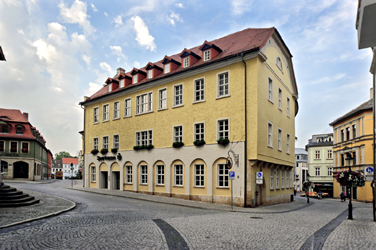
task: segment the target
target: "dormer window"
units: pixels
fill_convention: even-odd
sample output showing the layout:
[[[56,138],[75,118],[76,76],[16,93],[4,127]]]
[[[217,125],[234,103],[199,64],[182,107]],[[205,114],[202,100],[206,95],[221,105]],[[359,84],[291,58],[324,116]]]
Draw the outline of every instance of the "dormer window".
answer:
[[[3,125],[2,128],[1,132],[2,130],[2,133],[9,133],[8,126],[7,125]]]
[[[137,82],[137,74],[133,76],[133,84],[136,84]]]
[[[22,127],[16,127],[16,134],[23,134]]]
[[[108,92],[111,92],[112,90],[112,84],[108,84]]]
[[[204,61],[209,61],[210,59],[210,49],[209,49],[205,51],[204,52]]]
[[[170,72],[170,63],[168,63],[164,65],[164,73],[166,74]]]
[[[154,78],[153,77],[153,70],[151,69],[149,70],[148,71],[148,79]]]
[[[125,79],[121,79],[123,80],[120,80],[120,88],[122,88],[126,85],[124,85],[125,83]]]
[[[183,68],[185,68],[189,66],[189,57],[187,57],[183,59]]]

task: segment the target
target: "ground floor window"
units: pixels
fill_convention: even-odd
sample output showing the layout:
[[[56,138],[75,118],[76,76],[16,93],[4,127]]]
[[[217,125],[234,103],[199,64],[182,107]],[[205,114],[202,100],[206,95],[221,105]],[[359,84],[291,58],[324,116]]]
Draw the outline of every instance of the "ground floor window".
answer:
[[[97,167],[93,166],[91,168],[91,182],[96,182],[96,168]]]
[[[147,165],[141,165],[141,182],[139,183],[143,184],[147,184],[148,182],[147,169]]]
[[[164,185],[164,165],[157,165],[157,185]]]
[[[133,166],[129,165],[127,166],[126,167],[126,183],[130,184],[131,183],[133,182],[132,175],[132,167]]]
[[[196,164],[195,167],[195,186],[198,187],[202,187],[206,186],[204,184],[204,164]]]
[[[229,187],[229,182],[228,178],[229,172],[228,174],[229,170],[226,168],[225,164],[218,164],[218,187]]]
[[[4,173],[6,176],[8,173],[8,163],[5,161],[1,161],[1,173]]]
[[[174,180],[175,178],[174,185],[177,186],[182,186],[183,184],[183,165],[179,164],[178,165],[174,165],[175,170],[174,173]]]

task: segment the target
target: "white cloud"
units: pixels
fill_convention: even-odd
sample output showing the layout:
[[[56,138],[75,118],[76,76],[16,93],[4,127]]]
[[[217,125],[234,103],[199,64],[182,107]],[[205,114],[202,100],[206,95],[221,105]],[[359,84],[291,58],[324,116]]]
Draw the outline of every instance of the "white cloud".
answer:
[[[100,65],[101,69],[109,73],[110,74],[113,72],[111,66],[105,62],[101,62]]]
[[[118,27],[123,24],[122,19],[123,18],[119,15],[115,17],[114,20],[114,22],[117,24],[114,26]]]
[[[176,12],[171,11],[170,15],[168,16],[168,20],[171,25],[175,26],[175,22],[177,21],[181,22],[183,21],[179,14],[174,13]]]
[[[87,13],[87,4],[78,0],[74,0],[76,1],[72,4],[70,8],[66,7],[63,1],[59,5],[60,10],[60,14],[62,18],[63,21],[69,23],[77,23],[83,29],[85,33],[90,34],[91,34],[95,31],[93,27],[91,25],[89,20],[87,19],[90,17]]]
[[[133,63],[133,67],[138,68],[140,67],[140,62],[136,61]]]
[[[154,37],[149,34],[149,32],[148,28],[144,22],[139,16],[134,16],[136,17],[132,17],[131,19],[134,23],[133,27],[136,32],[137,35],[136,40],[140,46],[147,48],[145,49],[150,49],[150,51],[155,51],[156,49],[156,45],[154,42]]]
[[[178,3],[176,4],[175,5],[175,6],[180,8],[184,8],[183,4],[182,3]]]
[[[91,62],[91,57],[90,57],[87,55],[83,55],[81,56],[82,60],[84,60],[89,67]]]
[[[122,49],[120,46],[110,46],[110,48],[113,54],[117,55],[118,56],[117,60],[119,63],[121,59],[126,59],[126,56],[123,54]]]
[[[108,16],[107,12],[104,12],[104,14],[107,18]]]
[[[230,2],[232,6],[232,13],[235,15],[241,15],[245,12],[251,9],[252,0],[230,0]]]
[[[330,82],[334,82],[344,78],[345,76],[346,78],[346,74],[344,73],[339,73],[333,76],[329,76],[323,77],[319,79],[312,82],[311,84],[314,85],[324,83]]]
[[[98,12],[98,11],[94,4],[92,3],[91,2],[91,6],[94,12]]]
[[[102,85],[100,84],[95,83],[91,82],[89,82],[89,86],[88,88],[84,90],[84,95],[86,96],[90,96],[97,92],[98,91],[102,88]]]

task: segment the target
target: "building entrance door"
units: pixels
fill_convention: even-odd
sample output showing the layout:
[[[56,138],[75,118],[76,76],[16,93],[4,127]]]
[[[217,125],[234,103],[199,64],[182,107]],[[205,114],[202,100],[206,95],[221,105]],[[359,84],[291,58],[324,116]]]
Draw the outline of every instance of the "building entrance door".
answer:
[[[118,171],[112,171],[112,189],[116,189],[119,190],[120,188],[120,172]]]
[[[21,161],[17,162],[16,161],[13,165],[13,178],[28,178],[28,174],[29,164],[25,162]]]
[[[100,174],[101,172],[100,176],[101,180],[100,178],[100,188],[107,189],[108,189],[108,172],[106,171],[101,171]]]

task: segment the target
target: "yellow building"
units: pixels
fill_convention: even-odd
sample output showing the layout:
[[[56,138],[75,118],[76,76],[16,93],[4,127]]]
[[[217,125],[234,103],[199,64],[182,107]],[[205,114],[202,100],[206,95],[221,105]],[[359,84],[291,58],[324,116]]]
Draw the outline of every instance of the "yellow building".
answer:
[[[85,187],[115,189],[196,200],[229,204],[231,200],[231,183],[226,165],[228,155],[232,158],[235,175],[233,182],[234,205],[252,207],[260,205],[289,202],[293,193],[293,180],[295,128],[295,116],[298,110],[298,94],[290,52],[275,28],[247,29],[210,42],[204,41],[202,45],[189,49],[184,49],[180,54],[165,56],[162,60],[128,72],[119,67],[115,77],[106,79],[106,85],[91,97],[87,97],[79,104],[84,107],[84,183]],[[256,184],[255,177],[257,172],[263,172],[262,184]]]
[[[334,141],[333,148],[333,155],[334,160],[333,165],[333,197],[338,199],[341,192],[344,191],[349,195],[349,193],[346,187],[342,186],[336,181],[335,177],[338,171],[344,170],[348,169],[348,162],[346,162],[347,153],[351,153],[354,160],[351,167],[353,171],[358,171],[363,173],[366,178],[366,185],[362,187],[356,187],[351,191],[354,200],[369,202],[372,202],[373,197],[372,194],[371,182],[373,179],[373,173],[369,173],[366,170],[373,166],[373,158],[372,154],[373,146],[372,129],[373,131],[373,116],[372,103],[373,99],[371,99],[352,110],[343,116],[330,123],[333,128]]]

